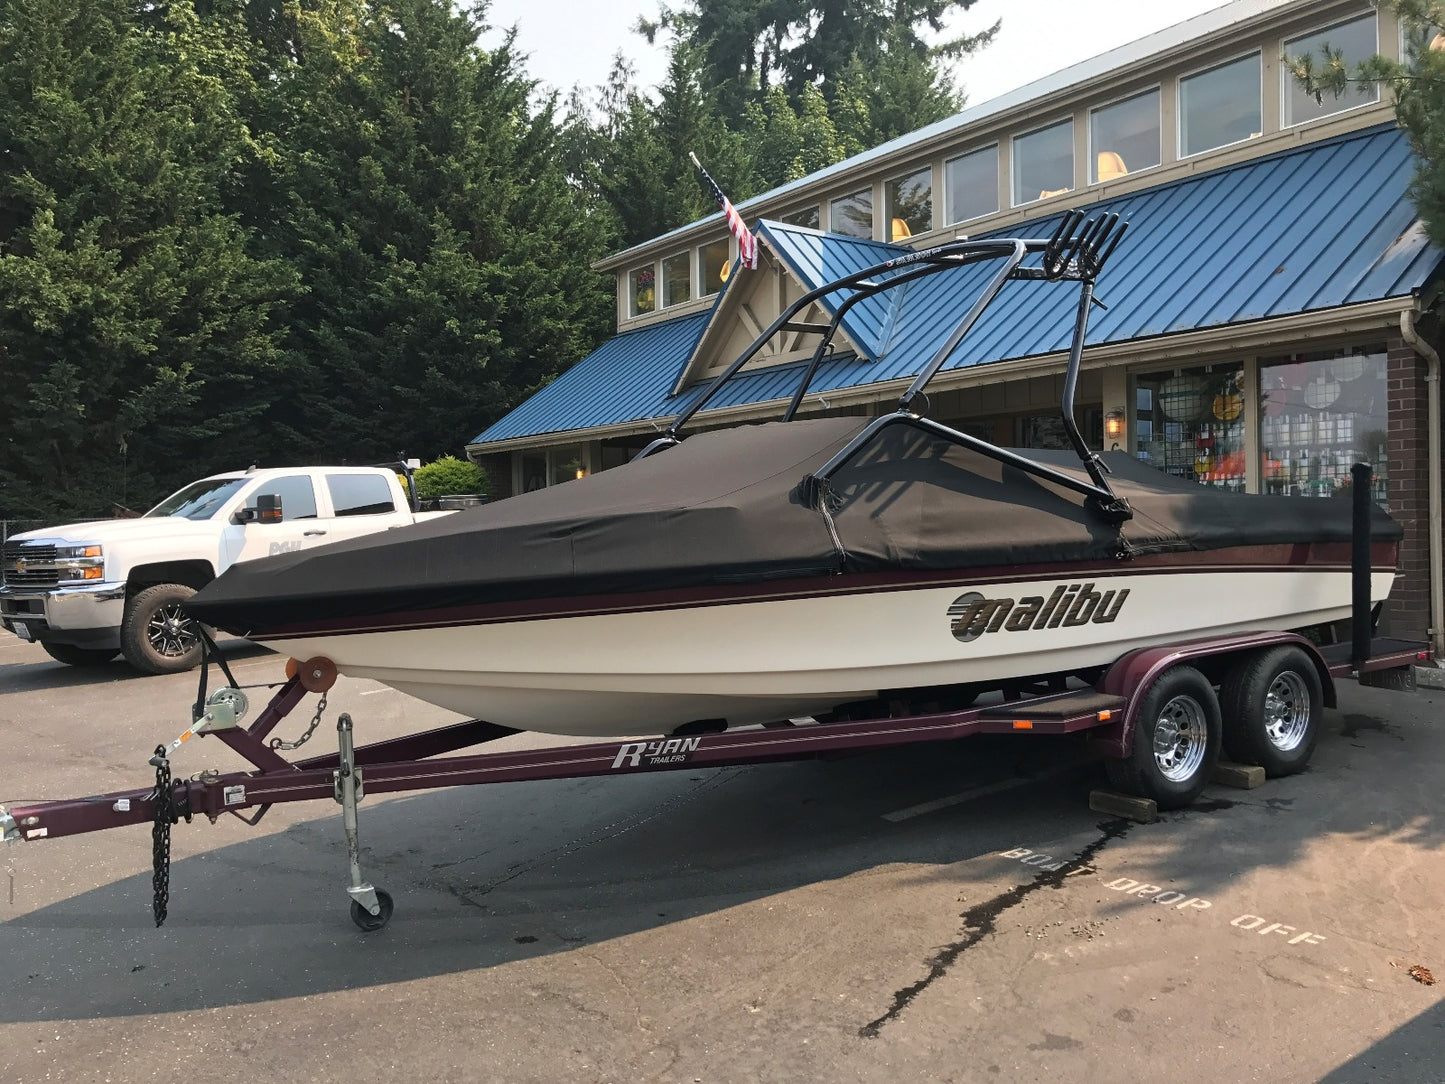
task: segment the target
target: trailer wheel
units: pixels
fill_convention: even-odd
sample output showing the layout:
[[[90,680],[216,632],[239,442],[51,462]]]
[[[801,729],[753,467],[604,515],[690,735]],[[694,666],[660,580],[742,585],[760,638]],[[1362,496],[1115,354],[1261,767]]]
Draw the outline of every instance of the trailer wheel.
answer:
[[[1229,671],[1221,688],[1224,747],[1230,758],[1241,763],[1263,766],[1269,777],[1292,775],[1306,768],[1317,742],[1323,705],[1323,692],[1318,672],[1307,654],[1297,646],[1284,645],[1247,656]]]
[[[41,641],[41,646],[52,659],[70,666],[83,667],[102,665],[112,660],[118,653],[118,649],[96,648],[86,648],[68,644]]]
[[[391,896],[385,891],[378,889],[376,895],[380,913],[373,915],[356,900],[352,900],[350,906],[352,921],[364,932],[374,932],[386,926],[393,914],[394,904]]]
[[[126,661],[136,669],[153,674],[175,673],[193,669],[199,662],[202,654],[201,641],[196,624],[183,611],[182,604],[196,592],[186,585],[170,583],[151,586],[141,591],[127,601],[121,629],[121,651]]]
[[[1155,800],[1160,809],[1175,809],[1188,806],[1199,796],[1210,777],[1220,754],[1221,719],[1218,701],[1210,682],[1194,667],[1176,666],[1162,673],[1147,690],[1141,703],[1133,741],[1133,750],[1130,758],[1107,760],[1106,765],[1112,784],[1122,790]]]

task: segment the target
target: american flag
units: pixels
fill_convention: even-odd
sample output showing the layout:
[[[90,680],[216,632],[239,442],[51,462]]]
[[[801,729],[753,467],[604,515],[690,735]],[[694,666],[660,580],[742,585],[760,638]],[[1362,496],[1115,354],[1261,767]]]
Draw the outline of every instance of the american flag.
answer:
[[[756,270],[758,262],[758,245],[756,237],[747,227],[743,219],[710,175],[702,166],[695,154],[690,152],[689,157],[711,189],[714,196],[722,209],[731,232],[738,241],[740,262],[743,267]]]

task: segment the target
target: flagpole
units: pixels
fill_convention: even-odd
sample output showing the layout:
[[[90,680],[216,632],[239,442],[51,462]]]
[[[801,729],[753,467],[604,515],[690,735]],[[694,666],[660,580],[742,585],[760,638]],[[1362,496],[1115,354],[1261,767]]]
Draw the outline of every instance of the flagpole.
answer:
[[[695,153],[690,151],[687,155],[710,188],[722,211],[730,231],[737,240],[739,248],[739,262],[741,266],[750,269],[756,269],[758,262],[758,245],[757,238],[747,226],[742,217],[728,199],[716,182],[702,165]]]

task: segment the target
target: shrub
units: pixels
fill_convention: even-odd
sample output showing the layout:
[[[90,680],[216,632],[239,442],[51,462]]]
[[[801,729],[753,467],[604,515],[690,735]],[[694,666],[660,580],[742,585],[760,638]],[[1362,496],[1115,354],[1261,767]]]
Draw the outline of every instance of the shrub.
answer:
[[[447,495],[464,494],[487,494],[488,482],[485,472],[479,467],[468,461],[460,460],[449,454],[441,457],[421,467],[413,473],[419,499],[425,500]]]

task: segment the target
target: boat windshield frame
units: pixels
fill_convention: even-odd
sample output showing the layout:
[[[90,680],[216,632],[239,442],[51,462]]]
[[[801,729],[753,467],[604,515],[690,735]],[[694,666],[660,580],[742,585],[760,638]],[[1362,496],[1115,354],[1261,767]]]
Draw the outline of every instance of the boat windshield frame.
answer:
[[[781,419],[793,420],[821,363],[833,350],[833,340],[844,317],[858,302],[930,275],[976,263],[1000,260],[1000,265],[947,338],[903,393],[895,410],[872,421],[818,471],[804,479],[804,495],[822,501],[828,479],[884,428],[900,424],[915,427],[1086,496],[1094,510],[1115,523],[1132,517],[1127,501],[1116,496],[1108,482],[1108,470],[1099,455],[1085,444],[1074,417],[1074,397],[1097,276],[1123,236],[1128,225],[1112,212],[1089,220],[1080,210],[1066,212],[1052,236],[1045,238],[958,239],[890,259],[818,286],[793,301],[668,427],[633,458],[640,459],[681,443],[680,431],[775,336],[783,331],[819,334],[820,340]],[[1062,421],[1072,447],[1092,480],[1086,482],[924,416],[928,399],[923,392],[1008,281],[1078,281],[1080,290],[1061,406]],[[846,292],[827,324],[794,322],[797,315],[824,296]],[[1036,265],[1023,263],[1032,254],[1041,257]]]

